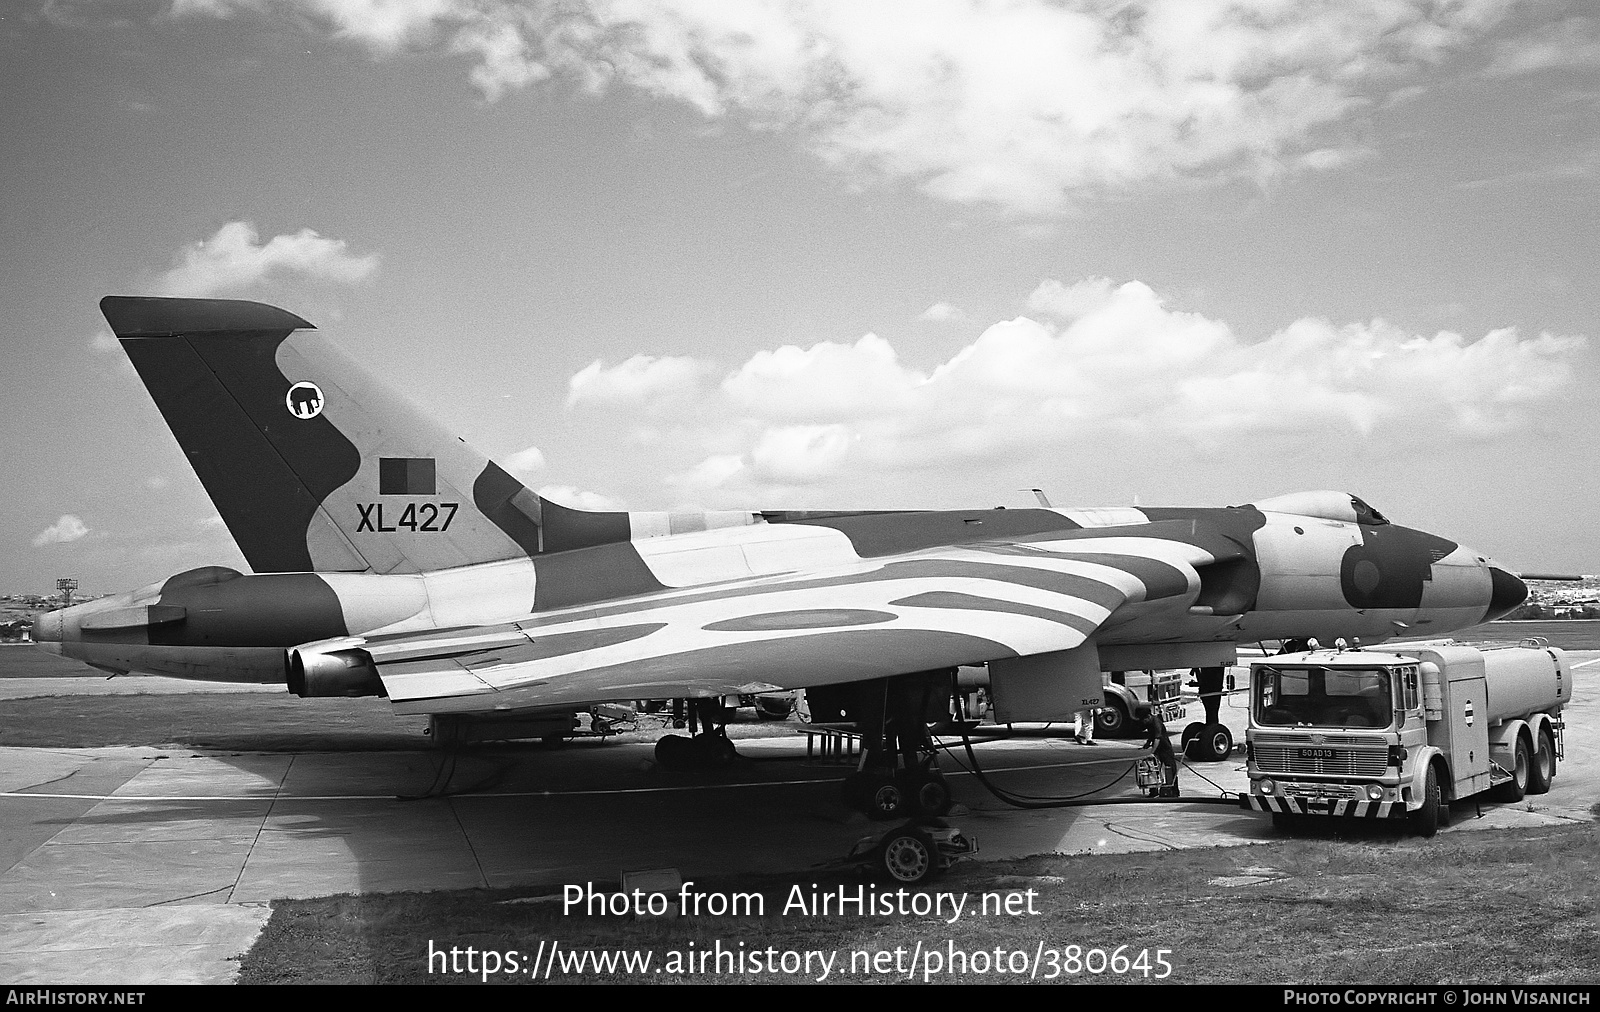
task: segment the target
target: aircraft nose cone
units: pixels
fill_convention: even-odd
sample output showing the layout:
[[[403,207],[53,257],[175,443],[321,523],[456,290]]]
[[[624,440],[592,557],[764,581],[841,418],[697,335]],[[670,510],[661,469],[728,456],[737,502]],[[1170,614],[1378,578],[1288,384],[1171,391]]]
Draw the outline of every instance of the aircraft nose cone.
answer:
[[[1490,566],[1491,583],[1491,599],[1484,621],[1491,621],[1509,612],[1519,606],[1527,599],[1528,589],[1521,579],[1497,567]]]
[[[62,638],[62,619],[60,611],[53,611],[35,616],[32,622],[31,631],[32,639],[36,642],[60,642]]]

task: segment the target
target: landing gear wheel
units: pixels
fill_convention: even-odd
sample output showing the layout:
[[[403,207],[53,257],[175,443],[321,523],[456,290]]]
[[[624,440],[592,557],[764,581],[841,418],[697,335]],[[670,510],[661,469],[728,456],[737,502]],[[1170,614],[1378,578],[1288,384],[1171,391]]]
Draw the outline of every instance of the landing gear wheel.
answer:
[[[1426,777],[1421,807],[1407,815],[1416,834],[1426,838],[1434,836],[1440,826],[1442,802],[1436,767],[1430,765]]]
[[[654,753],[657,764],[664,769],[676,771],[692,768],[694,747],[691,738],[679,735],[666,735],[659,739],[655,746]]]
[[[876,820],[890,820],[904,815],[908,807],[907,793],[898,779],[874,778],[866,795],[868,816]]]
[[[1095,732],[1098,737],[1119,738],[1125,735],[1130,724],[1130,716],[1120,700],[1112,699],[1107,706],[1095,713]]]
[[[1186,756],[1201,762],[1218,762],[1226,760],[1231,754],[1233,743],[1231,732],[1224,724],[1216,723],[1203,725],[1196,737],[1192,739],[1193,745],[1185,750]]]
[[[695,749],[697,758],[704,767],[724,766],[732,763],[739,757],[735,747],[725,734],[714,732],[706,732],[689,739]]]
[[[1537,738],[1537,745],[1529,772],[1526,794],[1534,795],[1544,794],[1550,790],[1555,774],[1556,757],[1553,741],[1547,728],[1541,728]]]
[[[1495,799],[1504,802],[1516,802],[1522,800],[1528,792],[1532,763],[1526,738],[1519,734],[1515,742],[1513,754],[1512,779],[1498,786],[1495,791]]]
[[[917,812],[923,816],[938,817],[948,814],[953,801],[951,792],[943,776],[937,773],[925,774],[916,786],[914,795]]]
[[[937,872],[937,861],[932,842],[925,834],[908,827],[889,834],[880,844],[878,864],[891,880],[908,885],[919,884],[932,878]]]
[[[1190,753],[1190,746],[1198,737],[1206,725],[1199,721],[1187,724],[1181,733],[1179,751],[1187,758],[1193,758]]]
[[[765,721],[787,720],[795,708],[795,700],[791,697],[756,697],[755,708],[758,719]]]

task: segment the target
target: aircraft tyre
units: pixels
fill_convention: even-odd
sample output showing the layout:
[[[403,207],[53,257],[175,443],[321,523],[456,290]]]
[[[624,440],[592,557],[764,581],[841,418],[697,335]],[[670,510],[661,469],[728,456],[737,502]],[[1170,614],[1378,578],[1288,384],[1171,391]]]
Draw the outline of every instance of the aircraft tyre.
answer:
[[[891,833],[880,843],[878,851],[878,865],[892,881],[908,885],[919,884],[932,878],[938,871],[937,857],[933,843],[926,835],[911,827],[904,827]]]
[[[948,813],[953,801],[951,792],[943,775],[934,771],[917,776],[913,793],[917,814],[929,817],[939,817]]]
[[[1186,725],[1181,734],[1179,751],[1187,758],[1198,758],[1195,754],[1191,753],[1191,746],[1197,739],[1206,725],[1202,722],[1195,721]]]
[[[1544,794],[1550,790],[1555,776],[1556,759],[1553,741],[1547,728],[1541,728],[1537,737],[1537,746],[1530,766],[1526,793],[1532,795]]]
[[[1513,752],[1512,779],[1498,786],[1495,790],[1495,799],[1504,802],[1514,802],[1522,800],[1529,791],[1531,769],[1533,764],[1530,756],[1526,738],[1520,733],[1515,742]]]
[[[880,776],[870,778],[865,791],[866,807],[868,816],[875,820],[887,820],[899,817],[906,813],[909,806],[909,797],[904,785],[898,778],[885,778]]]
[[[1233,743],[1231,732],[1224,724],[1217,723],[1204,725],[1194,740],[1194,754],[1190,757],[1202,762],[1218,762],[1226,760],[1231,754]]]
[[[758,700],[755,707],[758,718],[765,721],[771,721],[784,720],[788,718],[793,709],[793,701],[769,704]]]
[[[686,770],[693,766],[693,748],[692,739],[681,735],[665,735],[657,741],[654,752],[657,764],[664,769],[676,771]]]
[[[1099,710],[1095,716],[1095,732],[1098,737],[1116,738],[1124,736],[1131,722],[1128,712],[1121,700],[1111,699],[1106,707]]]
[[[689,739],[696,751],[696,756],[703,766],[709,768],[728,765],[738,759],[738,754],[731,740],[724,734],[717,732],[706,732]]]
[[[1433,837],[1441,824],[1441,814],[1442,802],[1437,767],[1430,764],[1426,776],[1421,807],[1408,815],[1413,830],[1420,836],[1427,838]]]

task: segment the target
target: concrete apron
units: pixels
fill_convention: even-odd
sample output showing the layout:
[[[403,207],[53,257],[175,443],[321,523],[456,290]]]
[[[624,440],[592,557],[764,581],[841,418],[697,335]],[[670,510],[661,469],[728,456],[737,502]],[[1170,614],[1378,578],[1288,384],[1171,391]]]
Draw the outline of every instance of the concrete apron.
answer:
[[[581,742],[557,751],[518,749],[464,756],[448,770],[435,753],[210,753],[158,748],[0,749],[0,979],[19,984],[229,982],[268,919],[270,900],[352,893],[518,886],[555,891],[567,883],[615,883],[623,870],[676,867],[688,878],[741,873],[807,874],[836,862],[859,839],[888,830],[841,806],[836,782],[848,768],[807,761],[801,737],[742,739],[739,751],[752,760],[725,774],[672,774],[652,769],[650,744]],[[960,807],[951,820],[981,842],[980,861],[1050,853],[1113,853],[1255,843],[1279,838],[1265,817],[1222,806],[1099,806],[1019,811],[994,800],[967,771],[960,747],[942,762]],[[1137,795],[1129,766],[1138,742],[1109,742],[1092,749],[1037,732],[977,745],[980,763],[1012,792],[1066,797],[1110,784],[1109,796]],[[1575,654],[1577,692],[1568,713],[1567,754],[1552,794],[1515,805],[1457,806],[1451,831],[1586,822],[1600,779],[1594,685],[1600,654]],[[1179,781],[1187,798],[1244,789],[1242,700],[1222,712],[1241,745],[1229,761],[1182,770]],[[488,790],[410,801],[448,778],[452,791],[492,782]]]

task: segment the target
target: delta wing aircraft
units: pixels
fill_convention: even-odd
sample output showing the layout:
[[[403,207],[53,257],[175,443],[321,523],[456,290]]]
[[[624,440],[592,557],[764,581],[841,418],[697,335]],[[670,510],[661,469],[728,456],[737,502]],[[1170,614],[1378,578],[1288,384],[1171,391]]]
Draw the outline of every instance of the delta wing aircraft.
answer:
[[[1525,599],[1523,583],[1469,547],[1391,522],[1354,495],[1311,491],[1222,508],[981,509],[867,512],[731,511],[696,513],[578,511],[543,498],[372,378],[304,319],[274,306],[242,301],[107,296],[100,306],[253,571],[203,567],[133,592],[41,615],[34,637],[48,648],[110,671],[285,684],[300,697],[385,694],[399,714],[432,714],[438,733],[495,720],[532,730],[571,728],[573,715],[609,701],[668,699],[715,701],[730,695],[803,688],[844,700],[843,710],[886,733],[868,740],[891,754],[912,740],[891,730],[950,692],[948,674],[959,665],[986,664],[1001,721],[1058,720],[1100,699],[1101,671],[1230,664],[1237,643],[1286,638],[1373,643],[1398,634],[1441,634],[1499,616]],[[695,752],[731,752],[708,707]],[[658,756],[689,742],[679,735]]]

